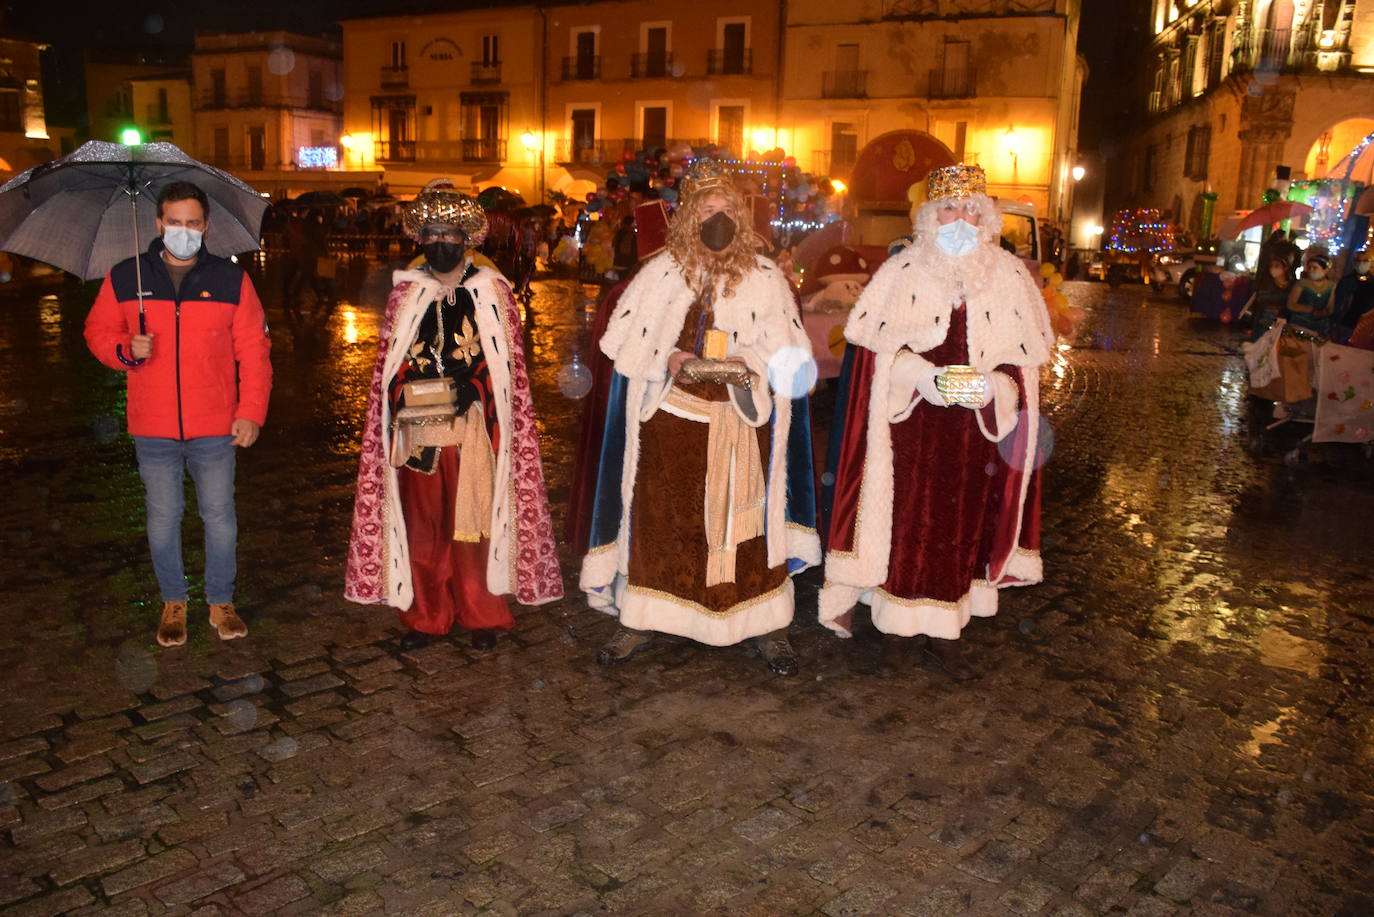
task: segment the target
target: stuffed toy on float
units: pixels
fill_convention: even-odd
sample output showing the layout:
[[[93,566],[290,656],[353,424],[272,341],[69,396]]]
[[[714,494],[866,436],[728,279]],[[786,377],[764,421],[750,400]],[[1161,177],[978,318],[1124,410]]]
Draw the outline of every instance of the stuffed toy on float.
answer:
[[[863,291],[872,273],[867,261],[857,250],[846,246],[834,246],[823,253],[801,288],[802,310],[810,312],[841,312],[850,309]]]

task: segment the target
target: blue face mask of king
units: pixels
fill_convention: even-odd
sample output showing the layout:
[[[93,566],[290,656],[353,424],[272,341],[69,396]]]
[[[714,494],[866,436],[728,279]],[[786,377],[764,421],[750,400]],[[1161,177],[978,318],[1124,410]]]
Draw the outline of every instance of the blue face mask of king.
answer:
[[[182,226],[165,226],[162,237],[164,245],[170,254],[181,261],[191,260],[201,248],[203,232]]]
[[[936,233],[936,243],[944,253],[952,257],[960,257],[971,252],[977,247],[979,240],[979,229],[964,219],[958,219],[939,226]]]

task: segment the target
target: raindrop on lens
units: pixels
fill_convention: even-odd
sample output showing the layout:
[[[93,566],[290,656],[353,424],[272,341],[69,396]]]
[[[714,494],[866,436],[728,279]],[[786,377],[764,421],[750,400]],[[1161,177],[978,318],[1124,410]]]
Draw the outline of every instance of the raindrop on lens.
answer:
[[[270,760],[279,761],[294,757],[299,751],[298,743],[290,737],[282,737],[268,744],[262,748],[260,753]]]
[[[342,99],[343,95],[343,89],[342,84],[336,83],[331,83],[325,87],[324,92],[325,97],[331,101],[338,101]]]
[[[140,694],[146,692],[156,680],[158,669],[156,660],[146,651],[131,645],[125,645],[119,652],[115,661],[116,674],[120,684],[134,694]]]
[[[62,523],[60,519],[55,518],[50,520],[48,526],[50,531],[55,533],[60,531],[62,527]]]
[[[242,699],[238,699],[228,704],[223,716],[236,731],[249,731],[256,725],[258,716],[257,709],[251,702]]]
[[[817,377],[817,365],[809,352],[801,347],[781,347],[770,359],[768,365],[768,378],[771,389],[787,398],[794,399],[804,396],[814,387]]]
[[[531,684],[531,688],[536,691],[542,690],[545,686],[544,680],[538,679],[534,679]]]
[[[1043,467],[1053,453],[1055,442],[1053,426],[1047,418],[1041,416],[1039,422],[1036,453],[1032,466],[1035,470]],[[1020,437],[1010,435],[998,442],[998,450],[1002,460],[1012,467],[1019,467],[1020,462],[1015,459],[1014,448]],[[1026,415],[1023,411],[1020,417],[1021,423],[1026,421]]]
[[[151,14],[145,18],[143,28],[146,33],[152,35],[160,34],[164,28],[164,20],[159,14]]]
[[[564,396],[571,399],[580,399],[586,396],[591,390],[593,382],[591,371],[581,363],[579,355],[574,353],[571,361],[560,370],[558,376],[558,385]]]
[[[120,427],[117,419],[109,415],[102,415],[96,419],[92,425],[92,434],[99,443],[110,443],[118,436]]]
[[[833,473],[827,471],[822,474],[821,479],[823,486],[833,486],[835,482],[835,477]]]
[[[7,271],[0,271],[0,283],[7,283],[11,281],[12,275]]]
[[[15,805],[16,801],[16,795],[10,782],[6,781],[0,781],[0,807],[7,807]]]
[[[284,75],[289,73],[294,69],[295,63],[294,53],[290,49],[284,48],[275,48],[269,53],[267,67],[270,72],[276,75]]]

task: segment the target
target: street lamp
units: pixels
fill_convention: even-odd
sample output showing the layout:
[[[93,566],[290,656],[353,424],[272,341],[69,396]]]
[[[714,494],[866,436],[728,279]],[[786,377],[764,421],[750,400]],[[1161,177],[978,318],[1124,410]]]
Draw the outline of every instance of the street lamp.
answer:
[[[1077,182],[1081,181],[1085,177],[1086,171],[1082,165],[1074,165],[1071,170],[1071,175],[1074,181]]]
[[[530,130],[526,130],[520,135],[521,143],[530,154],[537,154],[537,171],[536,178],[538,202],[542,204],[544,197],[544,174],[543,147],[540,135]]]
[[[1004,134],[1002,139],[1007,148],[1012,160],[1013,181],[1015,181],[1015,175],[1017,171],[1018,163],[1018,153],[1021,139],[1015,130],[1014,125],[1010,125]]]

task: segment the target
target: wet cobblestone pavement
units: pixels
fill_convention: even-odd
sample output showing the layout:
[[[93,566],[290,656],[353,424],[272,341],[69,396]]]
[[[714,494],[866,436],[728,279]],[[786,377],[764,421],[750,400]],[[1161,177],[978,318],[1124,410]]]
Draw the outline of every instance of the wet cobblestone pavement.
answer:
[[[1265,456],[1246,451],[1243,369],[1233,331],[1191,320],[1180,305],[1128,288],[1068,284],[1090,322],[1045,372],[1047,413],[1057,433],[1045,505],[1047,584],[1005,595],[1000,615],[965,631],[981,679],[958,686],[925,667],[890,682],[871,677],[878,644],[871,631],[843,643],[815,624],[815,575],[807,576],[794,633],[803,675],[777,680],[741,651],[668,642],[611,672],[592,662],[612,623],[575,599],[517,615],[518,630],[483,657],[458,640],[402,655],[389,612],[347,604],[340,595],[359,424],[379,319],[377,278],[316,337],[276,328],[274,408],[261,442],[239,458],[240,606],[252,634],[226,645],[207,635],[203,606],[193,602],[189,644],[161,651],[152,638],[159,604],[142,533],[141,491],[122,420],[122,381],[85,354],[78,297],[0,304],[0,464],[4,480],[0,629],[0,908],[11,914],[489,914],[1160,915],[1361,915],[1374,913],[1371,646],[1371,467],[1354,447],[1317,447],[1301,465],[1283,463],[1284,430]],[[556,522],[561,524],[576,407],[559,395],[554,377],[583,332],[581,288],[553,280],[540,286],[531,349]],[[198,569],[199,521],[188,527],[188,569]]]

